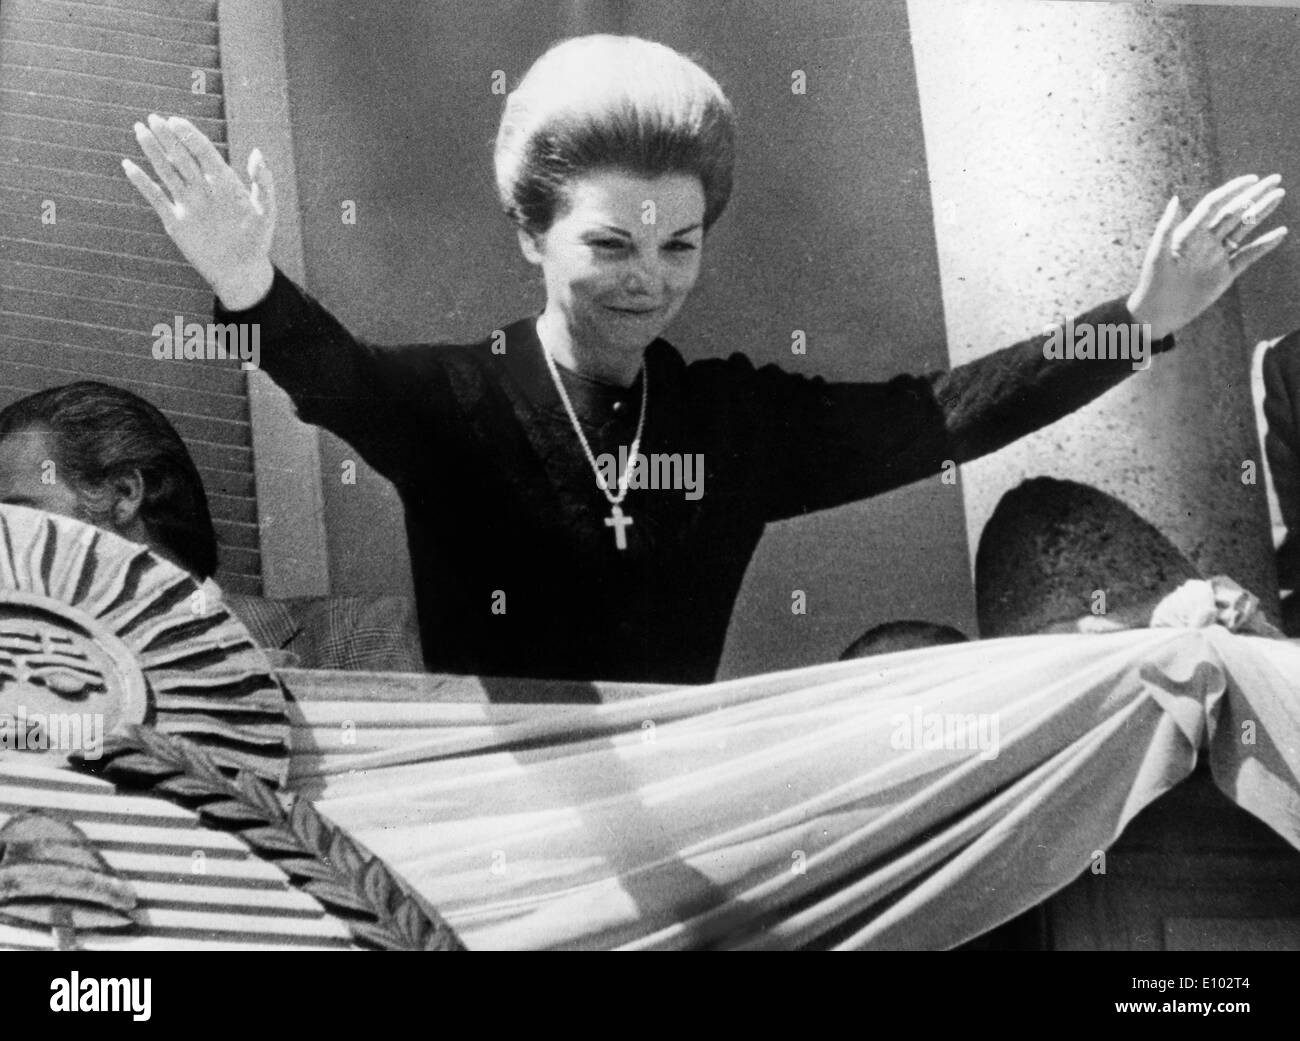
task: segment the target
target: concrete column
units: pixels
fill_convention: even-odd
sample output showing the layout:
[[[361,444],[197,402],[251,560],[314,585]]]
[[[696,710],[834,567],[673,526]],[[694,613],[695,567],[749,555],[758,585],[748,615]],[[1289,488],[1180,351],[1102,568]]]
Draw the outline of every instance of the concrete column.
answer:
[[[247,384],[252,434],[264,596],[278,598],[327,595],[331,589],[319,437],[317,430],[299,421],[289,397],[263,371],[248,373]],[[273,255],[275,262],[299,284],[307,283],[288,104],[281,0],[222,0],[218,7],[229,161],[243,177],[252,148],[259,146],[275,173],[278,210]]]
[[[1034,0],[909,0],[908,7],[933,201],[950,358],[955,366],[1023,338],[1109,297],[1127,296],[1134,286],[1147,241],[1171,193],[1188,206],[1227,176],[1254,171],[1218,170],[1205,75],[1188,8],[1145,4],[1052,2]],[[1048,475],[1085,482],[1117,496],[1162,530],[1205,573],[1228,573],[1276,609],[1276,584],[1263,483],[1243,484],[1243,461],[1262,469],[1250,398],[1249,356],[1234,292],[1220,303],[1178,335],[1178,348],[1077,414],[963,470],[962,479],[972,551],[1001,494],[1029,476]]]

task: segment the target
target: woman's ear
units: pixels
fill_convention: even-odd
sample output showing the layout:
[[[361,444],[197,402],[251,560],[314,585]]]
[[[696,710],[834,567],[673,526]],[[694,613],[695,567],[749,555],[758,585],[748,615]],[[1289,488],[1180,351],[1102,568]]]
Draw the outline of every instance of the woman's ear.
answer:
[[[526,259],[533,264],[538,265],[542,264],[542,245],[541,236],[536,236],[525,228],[519,227],[516,230],[521,251]]]
[[[110,479],[109,486],[112,498],[111,515],[113,524],[119,531],[128,530],[142,522],[141,513],[145,491],[143,476],[138,468]]]

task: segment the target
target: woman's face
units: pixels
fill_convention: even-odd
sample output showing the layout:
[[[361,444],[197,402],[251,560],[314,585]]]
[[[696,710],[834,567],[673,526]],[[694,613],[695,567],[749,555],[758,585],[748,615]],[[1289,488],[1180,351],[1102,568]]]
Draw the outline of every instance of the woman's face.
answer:
[[[526,257],[543,268],[548,311],[558,311],[566,320],[571,336],[586,347],[629,354],[641,351],[658,336],[681,309],[699,274],[703,238],[704,192],[699,178],[675,173],[650,179],[617,170],[591,172],[568,183],[566,201],[547,232],[535,237],[521,232],[520,241]]]

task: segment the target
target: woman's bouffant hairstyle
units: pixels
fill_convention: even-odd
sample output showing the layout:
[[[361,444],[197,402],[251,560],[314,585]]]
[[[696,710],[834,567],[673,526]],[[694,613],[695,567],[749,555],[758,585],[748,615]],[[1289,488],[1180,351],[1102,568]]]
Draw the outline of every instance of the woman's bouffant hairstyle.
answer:
[[[732,107],[715,80],[696,63],[664,45],[634,37],[601,34],[573,38],[555,45],[535,62],[506,101],[495,149],[496,180],[502,205],[515,224],[534,234],[546,231],[563,207],[565,184],[575,176],[602,169],[621,169],[646,178],[676,173],[698,176],[705,195],[704,227],[707,231],[723,212],[731,192],[735,149],[735,123]]]
[[[169,551],[187,570],[203,579],[213,576],[218,566],[217,542],[203,483],[187,448],[167,418],[154,405],[127,390],[87,380],[35,393],[0,410],[0,438],[24,431],[48,431],[53,437],[54,461],[91,515],[110,508],[101,491],[106,483],[138,469],[145,486],[140,518],[156,543]]]

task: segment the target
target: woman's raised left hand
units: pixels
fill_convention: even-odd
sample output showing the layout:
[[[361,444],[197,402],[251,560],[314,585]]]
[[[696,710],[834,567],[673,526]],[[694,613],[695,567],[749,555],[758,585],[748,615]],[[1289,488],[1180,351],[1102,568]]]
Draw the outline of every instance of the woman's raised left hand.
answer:
[[[1207,194],[1185,218],[1177,197],[1171,198],[1147,249],[1138,284],[1128,300],[1128,307],[1136,322],[1150,326],[1153,341],[1178,330],[1211,306],[1241,273],[1281,243],[1288,231],[1282,226],[1250,241],[1245,241],[1281,201],[1285,194],[1277,174],[1261,179],[1253,174],[1237,178]]]

